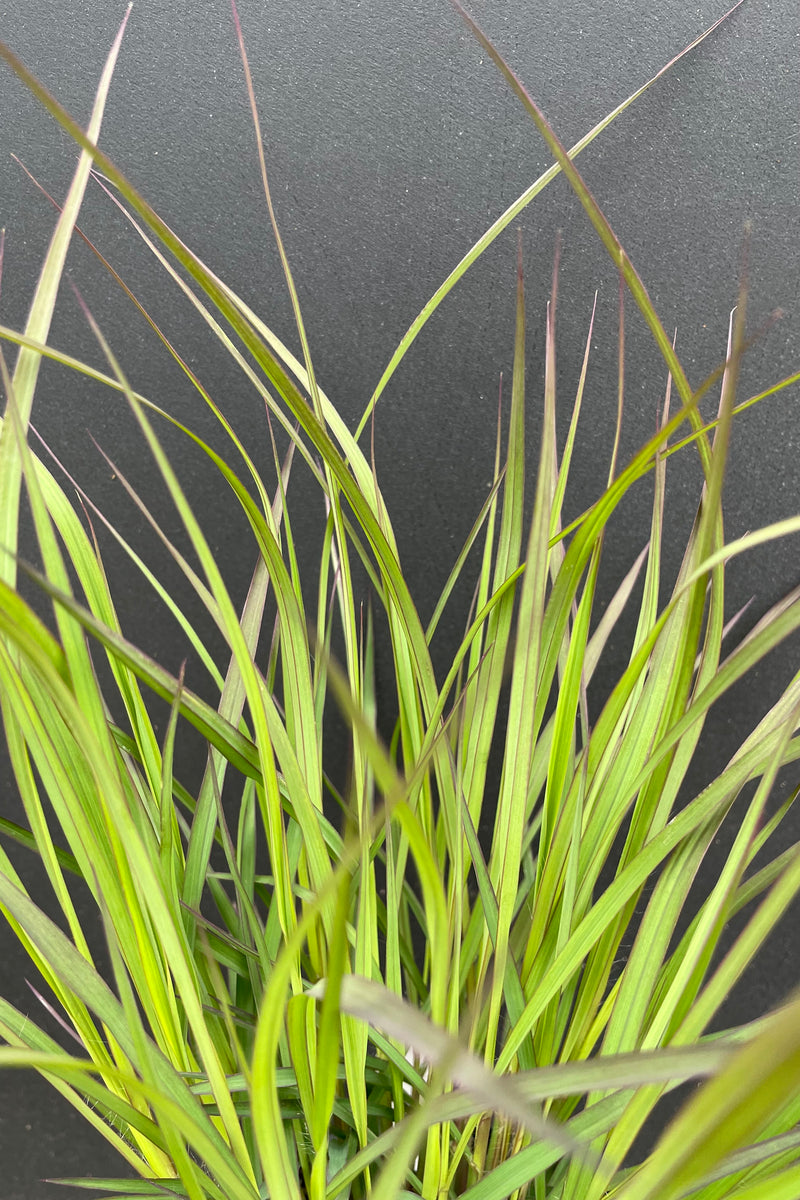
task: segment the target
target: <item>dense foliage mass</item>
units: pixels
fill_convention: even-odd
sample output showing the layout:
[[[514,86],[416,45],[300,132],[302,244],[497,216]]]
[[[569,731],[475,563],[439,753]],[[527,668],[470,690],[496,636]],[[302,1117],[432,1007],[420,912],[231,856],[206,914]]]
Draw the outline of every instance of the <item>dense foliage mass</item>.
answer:
[[[546,140],[556,162],[484,235],[427,305],[396,351],[354,435],[317,382],[287,257],[274,226],[296,317],[300,359],[178,239],[96,146],[121,32],[110,56],[85,134],[4,47],[0,53],[82,148],[80,162],[59,219],[24,332],[0,329],[19,349],[13,377],[0,357],[6,404],[0,444],[0,693],[8,749],[29,827],[2,820],[0,832],[40,855],[64,920],[59,926],[35,906],[5,849],[0,851],[0,908],[33,960],[68,1039],[62,1045],[0,1000],[0,1066],[37,1068],[111,1143],[140,1180],[92,1181],[104,1194],[222,1200],[421,1196],[495,1200],[516,1193],[540,1200],[794,1199],[800,1192],[800,1001],[725,1034],[706,1033],[723,1001],[800,889],[797,846],[766,859],[762,853],[794,801],[768,806],[777,773],[800,755],[800,673],[709,786],[688,801],[681,790],[712,703],[800,625],[800,589],[775,607],[726,654],[725,562],[763,541],[800,529],[797,517],[725,544],[720,501],[729,435],[736,411],[798,380],[796,375],[736,404],[737,373],[745,347],[746,289],[742,284],[723,366],[694,390],[634,268],[578,173],[574,160],[635,95],[567,153],[510,69],[472,25]],[[484,249],[560,171],[566,175],[652,333],[669,377],[658,431],[626,466],[612,458],[596,504],[565,529],[561,518],[586,379],[591,327],[566,439],[557,438],[555,376],[558,255],[547,316],[542,430],[532,507],[525,505],[525,301],[519,266],[511,410],[498,427],[493,485],[426,628],[402,572],[390,517],[362,436],[381,391],[429,316]],[[192,379],[231,445],[228,460],[182,426],[242,506],[257,562],[243,611],[237,611],[204,531],[156,434],[157,423],[173,419],[127,381],[93,313],[83,309],[108,362],[105,375],[47,344],[51,315],[84,192],[97,171],[149,249],[245,375],[291,446],[270,483],[163,330],[152,328]],[[221,665],[158,577],[27,435],[42,356],[104,383],[131,407],[195,553],[193,565],[159,532],[230,651]],[[173,616],[216,689],[211,705],[124,636],[94,533],[102,521]],[[647,477],[652,487],[651,539],[598,620],[593,609],[608,524],[633,485]],[[706,483],[677,579],[663,579],[665,476],[671,454],[699,453]],[[288,485],[300,461],[316,481],[328,512],[313,612],[303,600]],[[629,660],[599,714],[590,713],[586,691],[612,631],[629,603],[639,609]],[[445,677],[435,675],[429,644],[459,579],[475,585],[468,627]],[[738,826],[722,873],[686,921],[689,892],[704,857],[739,797]],[[69,888],[75,874],[87,883],[105,930],[114,977],[98,973]],[[326,776],[323,714],[334,700],[348,720],[349,785],[341,794]],[[689,1079],[705,1079],[641,1163],[634,1144],[664,1093]],[[207,744],[203,781],[192,794],[174,775],[174,749],[188,722]],[[502,750],[502,769],[489,843],[480,842],[490,750]],[[377,697],[373,660],[379,631],[392,650],[395,696]],[[54,603],[49,627],[16,587],[24,572]],[[17,535],[23,492],[35,523],[40,571]],[[378,704],[395,704],[396,732],[388,746],[378,735]],[[150,694],[170,703],[165,735],[155,733]],[[723,954],[717,953],[723,931],[742,909],[749,914]],[[704,424],[697,404],[718,388],[719,416]],[[374,608],[367,616],[356,579],[367,573]]]

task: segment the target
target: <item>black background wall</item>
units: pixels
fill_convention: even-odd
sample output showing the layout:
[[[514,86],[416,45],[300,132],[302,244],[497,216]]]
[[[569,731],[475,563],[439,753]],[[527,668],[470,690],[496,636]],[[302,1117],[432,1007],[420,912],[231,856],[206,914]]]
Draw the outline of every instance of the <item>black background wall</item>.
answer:
[[[544,143],[448,2],[241,0],[240,13],[259,101],[276,210],[299,290],[318,375],[348,421],[354,426],[393,348],[431,293],[488,225],[550,164]],[[750,325],[754,330],[778,306],[786,314],[749,353],[743,371],[741,398],[788,375],[800,362],[800,252],[798,248],[798,16],[795,0],[747,0],[728,23],[653,88],[580,157],[581,170],[644,279],[695,385],[724,358],[729,311],[735,302],[743,224],[752,221]],[[292,320],[261,192],[247,100],[228,0],[137,0],[125,36],[101,138],[103,147],[193,249],[295,347]],[[378,465],[406,571],[424,617],[429,614],[491,479],[498,380],[512,361],[516,238],[512,227],[484,256],[428,325],[381,402],[375,423]],[[473,0],[471,8],[569,146],[724,12],[722,0],[554,4]],[[607,473],[616,401],[617,278],[580,207],[560,178],[522,214],[529,328],[528,376],[530,460],[535,463],[543,366],[543,324],[556,228],[564,230],[559,325],[559,419],[565,430],[596,287],[599,300],[570,515],[597,497]],[[7,230],[0,322],[22,328],[54,219],[54,211],[10,156],[16,153],[54,196],[63,198],[76,160],[75,148],[5,67],[0,73],[0,221]],[[91,493],[173,583],[175,578],[88,437],[91,432],[157,507],[175,538],[181,537],[122,401],[45,364],[34,411],[34,424]],[[119,1161],[45,1084],[32,1077],[0,1073],[0,1196],[13,1200],[74,1195],[38,1182],[45,1176],[122,1173]],[[263,411],[99,188],[91,186],[80,223],[167,331],[249,443],[269,462]],[[0,36],[83,123],[124,6],[85,0],[0,0]],[[797,387],[747,412],[735,426],[726,496],[728,538],[799,510]],[[180,373],[84,246],[73,246],[67,266],[136,387],[217,442],[215,431]],[[699,786],[722,765],[800,663],[796,644],[770,659],[714,713],[692,783]],[[254,554],[208,469],[167,432],[190,497],[203,514],[235,595],[243,596]],[[663,365],[629,303],[623,459],[651,433],[666,379]],[[796,539],[730,565],[729,612],[754,596],[742,632],[799,578]],[[800,976],[794,921],[785,923],[728,1006],[727,1021],[743,1020],[778,1002]],[[174,670],[184,654],[171,626],[109,548],[109,566],[127,592],[120,605],[125,630]],[[697,456],[687,452],[669,465],[667,573],[674,575],[699,495]],[[644,488],[611,530],[603,595],[608,596],[648,537],[649,496]],[[62,288],[50,342],[100,365],[102,360],[69,288]],[[8,931],[0,931],[2,993],[40,1021],[43,1013],[23,980],[32,972]],[[318,551],[319,499],[298,472],[290,500],[309,575]],[[465,611],[462,598],[435,646],[440,665],[456,646]],[[610,646],[597,698],[625,660],[624,630]],[[31,856],[16,855],[34,894],[44,903],[47,890]],[[18,813],[8,772],[2,776],[2,812]]]

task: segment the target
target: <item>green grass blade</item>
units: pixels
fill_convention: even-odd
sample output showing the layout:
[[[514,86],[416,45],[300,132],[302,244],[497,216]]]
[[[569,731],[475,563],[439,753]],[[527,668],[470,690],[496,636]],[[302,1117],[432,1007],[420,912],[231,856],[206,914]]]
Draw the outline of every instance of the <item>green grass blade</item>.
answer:
[[[800,1003],[796,999],[772,1019],[767,1029],[734,1056],[730,1063],[689,1102],[667,1130],[646,1163],[617,1193],[621,1200],[669,1200],[680,1195],[687,1186],[704,1175],[728,1154],[749,1143],[796,1092],[800,1082]]]
[[[65,204],[52,238],[39,280],[26,327],[26,333],[33,341],[46,343],[71,236],[84,195],[92,165],[92,145],[99,136],[105,106],[130,9],[129,5],[108,57],[102,73],[85,139],[87,144],[83,149]],[[21,463],[11,430],[5,426],[0,441],[0,546],[14,554],[18,543],[18,520],[21,478]],[[41,358],[34,350],[24,346],[20,351],[13,378],[13,388],[23,433],[27,430]],[[16,567],[13,558],[4,557],[0,563],[0,578],[13,585],[16,577]]]
[[[380,396],[408,350],[430,317],[468,269],[504,230],[524,209],[561,171],[563,164],[558,160],[501,215],[462,259],[422,310],[401,340],[382,376],[359,423],[356,438],[360,437]],[[569,158],[574,159],[601,133],[677,62],[699,45],[727,19],[744,0],[738,1],[724,16],[714,23],[672,59],[647,82],[598,123],[569,150]],[[464,18],[469,21],[461,6],[454,3]]]

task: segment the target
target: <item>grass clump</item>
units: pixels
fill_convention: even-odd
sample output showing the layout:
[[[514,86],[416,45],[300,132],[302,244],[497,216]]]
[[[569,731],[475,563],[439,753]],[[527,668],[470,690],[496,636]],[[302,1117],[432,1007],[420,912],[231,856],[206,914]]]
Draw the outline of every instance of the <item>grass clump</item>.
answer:
[[[476,244],[426,306],[395,352],[354,434],[318,383],[288,260],[279,236],[258,136],[265,192],[296,319],[299,358],[172,232],[96,145],[122,29],[109,58],[86,134],[5,47],[0,53],[80,146],[82,155],[45,261],[25,331],[0,330],[19,350],[13,374],[0,358],[6,404],[0,444],[0,691],[8,749],[29,827],[1,821],[5,836],[38,851],[64,919],[59,926],[34,904],[5,849],[0,851],[0,908],[41,974],[69,1048],[0,999],[0,1066],[37,1068],[109,1141],[140,1179],[91,1181],[104,1194],[227,1200],[466,1195],[475,1200],[518,1194],[541,1200],[795,1197],[800,1190],[800,1000],[726,1033],[707,1033],[723,1001],[800,889],[797,847],[769,856],[768,846],[795,798],[767,807],[778,772],[800,755],[800,672],[719,774],[695,797],[682,788],[712,703],[800,626],[800,590],[776,605],[726,654],[725,564],[739,553],[800,528],[796,516],[726,544],[721,496],[730,430],[737,411],[797,381],[797,374],[737,402],[739,366],[747,347],[745,284],[741,286],[723,366],[693,389],[634,267],[581,178],[574,160],[638,92],[567,153],[524,88],[471,19],[462,14],[543,135],[555,163]],[[514,366],[508,420],[498,428],[493,485],[426,628],[405,580],[372,457],[360,444],[382,390],[432,312],[487,246],[559,171],[568,178],[661,351],[668,379],[658,431],[626,465],[615,450],[598,501],[566,528],[561,518],[584,392],[591,328],[564,449],[557,440],[555,376],[558,253],[547,314],[542,436],[530,519],[525,504],[526,319],[522,268],[518,269]],[[270,482],[165,332],[150,322],[219,423],[231,450],[226,458],[181,424],[240,506],[252,535],[255,568],[244,608],[237,612],[203,528],[156,433],[158,421],[177,422],[127,380],[93,313],[77,295],[108,364],[102,373],[47,343],[68,244],[93,172],[247,378],[291,444]],[[32,405],[42,356],[105,384],[128,403],[191,543],[193,564],[158,530],[228,650],[219,663],[171,593],[115,529],[110,530],[175,618],[216,689],[211,704],[124,636],[92,521],[83,520],[31,430]],[[652,481],[651,538],[598,621],[593,610],[607,526],[633,485]],[[665,477],[671,454],[698,452],[705,483],[677,579],[663,579]],[[301,587],[288,486],[299,458],[318,485],[327,516],[314,610]],[[630,658],[600,712],[590,712],[587,690],[610,634],[635,596],[639,607]],[[429,644],[455,588],[469,576],[475,587],[468,628],[444,678],[434,673]],[[92,892],[110,950],[111,976],[98,972],[68,884],[77,874]],[[737,800],[738,827],[721,874],[699,905],[687,906],[696,873]],[[342,793],[327,779],[324,713],[333,698],[346,718],[350,772]],[[705,1080],[640,1162],[635,1145],[663,1094],[689,1080]],[[208,754],[200,785],[192,792],[174,774],[176,744],[191,724]],[[381,740],[388,700],[375,689],[375,653],[385,637],[395,681],[394,737]],[[41,566],[34,570],[18,537],[22,491],[32,512]],[[53,602],[48,626],[18,590],[26,576]],[[487,813],[489,751],[502,751],[496,811]],[[169,703],[167,730],[157,737],[151,694]],[[704,424],[697,404],[718,388],[718,417]],[[720,954],[722,933],[742,910],[748,918]],[[256,132],[258,115],[237,20]],[[372,609],[364,608],[359,578],[368,578]],[[493,834],[484,846],[477,832],[489,816]]]

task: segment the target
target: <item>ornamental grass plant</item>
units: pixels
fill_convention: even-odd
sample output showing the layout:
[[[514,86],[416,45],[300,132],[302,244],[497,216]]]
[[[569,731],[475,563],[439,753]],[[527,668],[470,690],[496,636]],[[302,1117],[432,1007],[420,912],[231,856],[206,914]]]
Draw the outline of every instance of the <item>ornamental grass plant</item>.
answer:
[[[800,890],[800,847],[769,851],[797,792],[777,807],[769,800],[779,772],[800,757],[800,671],[707,787],[688,797],[684,784],[712,704],[800,626],[799,587],[739,638],[724,599],[726,563],[767,541],[800,531],[797,516],[726,543],[721,505],[727,449],[737,413],[800,379],[766,379],[759,395],[737,396],[740,363],[748,348],[746,262],[718,371],[692,387],[640,277],[578,172],[579,153],[646,89],[636,92],[567,152],[520,81],[471,19],[455,5],[544,138],[554,163],[478,241],[423,309],[395,351],[355,431],[348,428],[317,377],[292,275],[273,210],[246,50],[234,9],[269,213],[296,319],[296,353],[182,242],[96,145],[123,29],[112,47],[85,133],[3,45],[0,54],[80,147],[80,161],[57,223],[23,332],[1,327],[4,413],[0,443],[0,694],[7,747],[28,825],[0,819],[0,908],[40,974],[41,999],[64,1033],[58,1040],[0,999],[0,1067],[37,1069],[116,1149],[130,1178],[76,1181],[104,1196],[202,1200],[390,1200],[401,1195],[538,1200],[794,1200],[800,1193],[800,998],[734,1029],[710,1033],[723,1002]],[[591,507],[568,525],[562,516],[590,361],[591,324],[565,439],[556,435],[557,249],[545,326],[544,388],[526,379],[526,316],[521,253],[516,285],[513,375],[497,428],[493,484],[426,625],[405,579],[368,437],[379,397],[425,323],[472,264],[558,174],[564,173],[620,275],[620,302],[637,306],[664,361],[660,422],[647,443],[626,463],[615,446]],[[149,322],[225,435],[224,456],[127,379],[94,311],[73,288],[106,363],[102,371],[49,344],[51,318],[84,193],[91,184],[123,209],[135,234],[242,373],[286,444],[246,445],[167,330]],[[186,592],[169,591],[123,533],[91,503],[91,480],[67,477],[31,422],[41,358],[100,383],[133,413],[193,551],[184,556],[119,467],[119,478],[183,572]],[[237,610],[203,525],[158,437],[167,422],[194,444],[247,520],[254,571],[244,607]],[[100,532],[127,553],[136,588],[169,611],[216,698],[210,702],[125,636],[103,561]],[[634,486],[650,489],[651,537],[600,616],[594,603],[608,525]],[[698,455],[705,479],[677,578],[664,578],[665,482],[673,455]],[[311,606],[292,524],[292,475],[301,470],[315,480],[326,523]],[[637,619],[628,661],[597,712],[587,690],[615,626],[632,605]],[[458,586],[474,589],[467,629],[446,673],[435,673],[430,642]],[[56,923],[32,901],[8,852],[14,842],[37,852],[63,919]],[[111,970],[99,971],[73,901],[74,876],[89,888],[106,938]],[[691,890],[703,861],[733,809],[737,823],[722,871],[700,900]],[[176,749],[190,726],[205,748],[201,783],[192,790],[175,775]],[[700,1083],[645,1151],[641,1138],[665,1094],[688,1082]],[[329,778],[326,713],[341,712],[349,766],[345,782]],[[187,596],[200,603],[228,648],[220,661],[187,615]],[[536,478],[525,477],[526,406],[543,413]],[[394,691],[375,687],[375,659],[390,655]],[[22,497],[31,513],[36,545],[19,541]],[[153,696],[170,707],[165,731],[156,733]],[[111,285],[143,309],[106,260]],[[624,344],[621,332],[617,387],[622,411]],[[700,416],[704,396],[718,404],[713,421]]]

